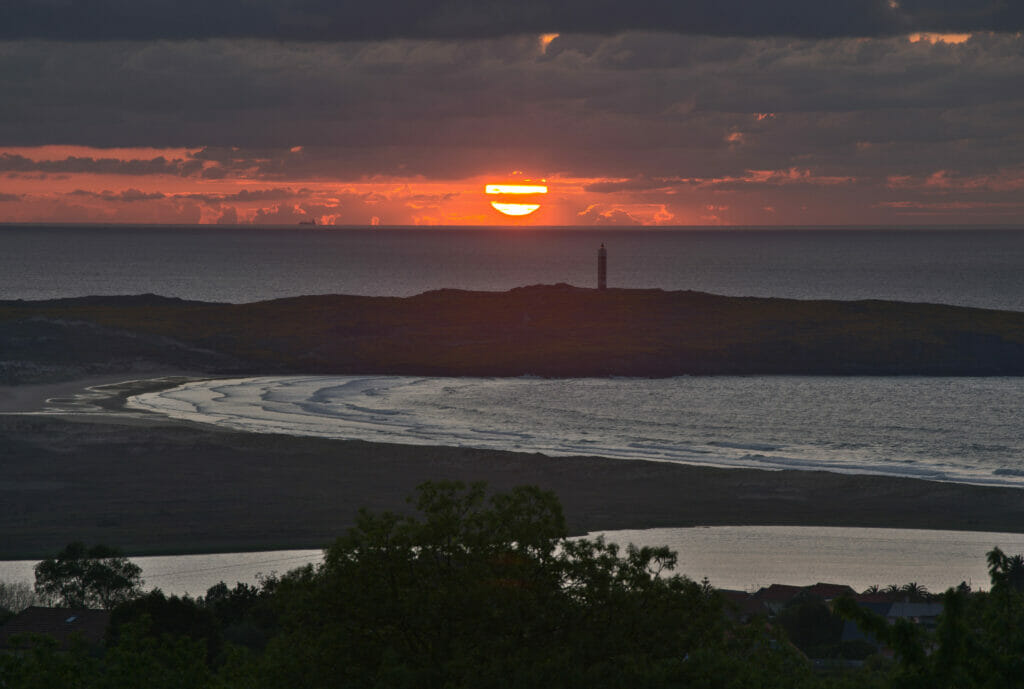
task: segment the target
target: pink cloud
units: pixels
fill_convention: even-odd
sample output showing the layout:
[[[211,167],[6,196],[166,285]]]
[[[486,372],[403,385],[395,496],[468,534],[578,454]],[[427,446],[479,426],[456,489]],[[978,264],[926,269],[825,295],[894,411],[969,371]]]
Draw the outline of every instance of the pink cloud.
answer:
[[[914,190],[936,192],[1010,192],[1024,190],[1024,170],[1017,169],[1009,170],[1004,169],[995,173],[969,176],[961,176],[943,168],[923,177],[915,177],[908,175],[894,175],[887,178],[886,184],[888,188],[896,190]]]

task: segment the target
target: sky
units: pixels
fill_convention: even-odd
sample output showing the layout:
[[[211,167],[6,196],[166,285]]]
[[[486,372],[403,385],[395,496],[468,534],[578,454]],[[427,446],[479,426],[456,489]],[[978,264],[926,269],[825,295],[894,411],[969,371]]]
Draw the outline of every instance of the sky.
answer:
[[[0,222],[70,222],[393,225],[853,225],[1024,224],[1024,4],[1013,0],[532,0],[378,0],[367,4],[316,0],[3,0],[0,11]],[[520,218],[501,215],[484,192],[486,184],[546,185],[538,211]]]

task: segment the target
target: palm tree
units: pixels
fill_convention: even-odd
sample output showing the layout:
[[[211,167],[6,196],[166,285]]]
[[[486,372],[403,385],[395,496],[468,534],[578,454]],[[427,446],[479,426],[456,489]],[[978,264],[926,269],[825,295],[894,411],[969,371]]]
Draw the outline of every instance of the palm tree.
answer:
[[[1019,592],[1024,590],[1024,556],[1018,554],[1007,558],[1007,582],[1013,589]]]
[[[923,585],[915,582],[910,582],[902,587],[900,592],[906,595],[910,601],[921,602],[930,600],[931,595],[927,588]]]
[[[1019,592],[1024,591],[1024,556],[1020,555],[1008,556],[997,547],[987,554],[986,558],[993,589],[1006,587]]]

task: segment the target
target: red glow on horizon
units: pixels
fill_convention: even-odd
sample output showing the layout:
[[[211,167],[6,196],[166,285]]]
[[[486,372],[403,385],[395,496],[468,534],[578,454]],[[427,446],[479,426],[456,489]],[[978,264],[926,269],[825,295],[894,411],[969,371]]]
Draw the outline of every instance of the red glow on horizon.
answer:
[[[942,43],[954,45],[958,45],[966,42],[972,37],[972,33],[939,33],[921,32],[908,35],[908,40],[913,43],[926,42],[934,45],[938,43]]]
[[[1024,166],[1009,166],[966,175],[954,168],[911,173],[892,171],[880,178],[845,176],[828,169],[808,167],[739,170],[719,176],[656,176],[576,177],[554,174],[527,179],[520,173],[437,180],[412,175],[333,179],[318,166],[305,174],[302,166],[250,166],[248,157],[233,167],[229,151],[219,158],[200,149],[121,148],[99,149],[81,146],[0,147],[0,222],[232,224],[294,226],[312,219],[323,225],[379,226],[530,226],[619,225],[626,226],[802,224],[876,224],[900,219],[910,213],[927,213],[948,223],[1024,217],[1019,195],[1024,188]],[[726,130],[733,145],[744,145],[740,130]],[[296,151],[280,152],[282,162],[296,157]],[[858,150],[871,151],[872,144],[857,142]],[[759,120],[771,119],[770,114],[755,114]],[[751,129],[750,139],[760,136],[759,130]],[[296,170],[289,177],[279,171]]]

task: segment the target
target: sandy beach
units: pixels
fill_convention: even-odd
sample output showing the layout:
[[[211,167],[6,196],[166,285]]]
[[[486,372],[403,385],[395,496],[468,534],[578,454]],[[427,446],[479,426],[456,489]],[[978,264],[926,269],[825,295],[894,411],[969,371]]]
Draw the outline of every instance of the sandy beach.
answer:
[[[100,375],[69,381],[50,383],[0,386],[0,414],[66,410],[72,412],[90,411],[89,407],[101,406],[108,408],[119,408],[126,396],[118,393],[139,394],[144,391],[160,389],[187,379],[192,379],[199,374],[180,371],[168,371],[163,373],[148,373],[142,378],[119,374]]]
[[[235,432],[121,409],[125,397],[187,380],[187,372],[170,372],[157,378],[125,381],[126,376],[110,376],[57,385],[0,387],[0,553],[0,560],[45,557],[73,540],[114,545],[134,555],[323,547],[351,524],[358,509],[407,510],[406,497],[424,480],[485,481],[497,489],[535,483],[560,495],[572,534],[605,529],[753,524],[892,527],[1024,532],[1024,494],[1019,490],[895,478],[810,471],[770,471],[716,468],[592,457],[562,457],[450,447],[424,447]],[[12,413],[44,410],[48,398],[50,413]]]

